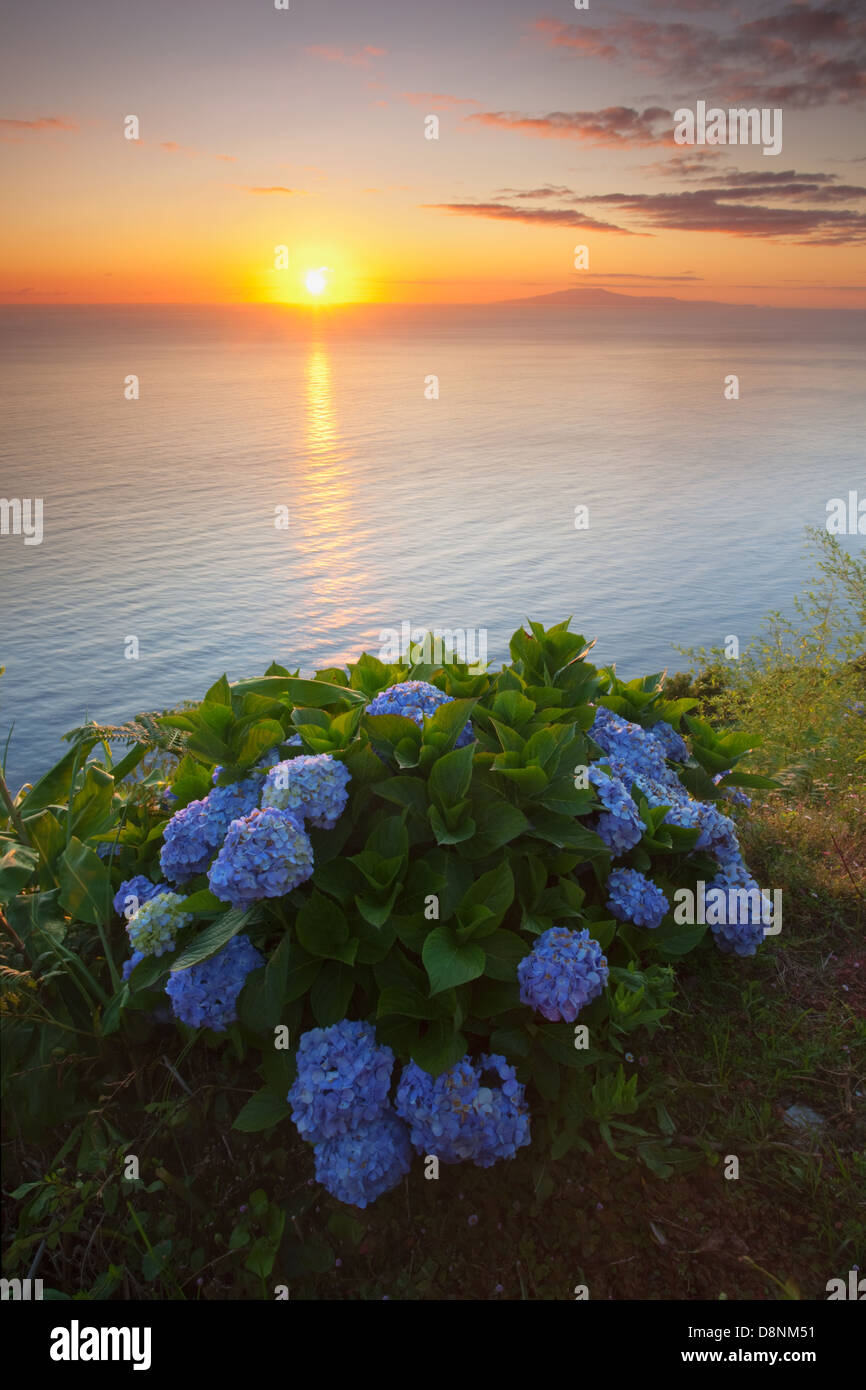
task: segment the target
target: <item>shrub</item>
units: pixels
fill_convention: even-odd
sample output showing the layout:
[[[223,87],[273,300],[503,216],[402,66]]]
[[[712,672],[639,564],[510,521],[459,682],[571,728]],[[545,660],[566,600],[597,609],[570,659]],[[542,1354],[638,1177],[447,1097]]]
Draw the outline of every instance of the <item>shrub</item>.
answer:
[[[714,729],[692,713],[696,699],[666,699],[662,674],[627,682],[587,661],[590,646],[564,623],[547,630],[534,623],[511,638],[511,663],[481,675],[460,664],[388,666],[370,656],[304,680],[275,663],[261,679],[215,682],[200,703],[117,731],[84,726],[57,767],[18,796],[5,822],[0,895],[44,1003],[53,988],[51,1022],[17,1035],[11,1066],[20,1077],[44,1050],[69,1047],[62,1030],[80,1029],[83,1002],[93,1038],[142,1039],[169,996],[180,1028],[211,1023],[240,1054],[256,1049],[263,1086],[235,1120],[240,1129],[262,1129],[288,1118],[298,1044],[306,1057],[313,1031],[362,1020],[392,1064],[378,1120],[370,1119],[366,1064],[342,1074],[343,1052],[304,1073],[301,1113],[329,1113],[328,1088],[340,1077],[339,1113],[348,1117],[348,1132],[321,1133],[316,1145],[317,1172],[336,1195],[364,1206],[405,1173],[408,1133],[420,1151],[489,1165],[532,1139],[559,1157],[574,1146],[590,1150],[593,1125],[614,1152],[625,1146],[662,1174],[672,1125],[661,1107],[658,1133],[629,1122],[644,1097],[624,1065],[635,1030],[657,1030],[671,1005],[673,963],[700,945],[709,928],[674,911],[677,891],[705,883],[751,884],[724,801],[740,787],[772,783],[732,769],[757,739]],[[714,933],[719,945],[752,954],[763,933],[750,924],[745,933]],[[158,730],[161,765],[136,775],[152,744],[140,729]],[[135,746],[115,764],[107,746],[125,733]],[[144,900],[128,921],[111,907],[137,895]],[[126,933],[135,952],[119,972],[118,957]]]

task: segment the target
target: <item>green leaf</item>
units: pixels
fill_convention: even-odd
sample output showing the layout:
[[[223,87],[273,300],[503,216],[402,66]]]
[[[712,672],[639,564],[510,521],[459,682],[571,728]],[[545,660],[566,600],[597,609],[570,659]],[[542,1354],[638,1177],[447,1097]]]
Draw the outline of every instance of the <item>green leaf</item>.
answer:
[[[76,744],[35,784],[18,805],[18,809],[22,819],[26,819],[48,806],[65,803],[72,783],[72,778],[75,767],[79,765],[98,740],[94,738],[88,738]]]
[[[387,686],[390,678],[390,672],[389,667],[385,665],[378,659],[367,653],[363,653],[357,662],[350,667],[350,684],[352,689],[363,692],[368,697],[372,698]]]
[[[466,809],[469,805],[468,801],[461,804],[464,810],[458,811],[454,808],[450,817],[443,817],[436,805],[430,806],[428,813],[429,822],[438,844],[443,845],[462,843],[473,838],[476,831],[476,825]]]
[[[190,801],[204,798],[212,788],[211,773],[191,756],[185,755],[180,761],[171,784],[171,790],[176,800],[173,804],[175,810],[183,809]]]
[[[471,1016],[481,1019],[491,1018],[497,1015],[505,1013],[520,1007],[519,992],[516,983],[499,981],[484,976],[474,983],[472,993]]]
[[[659,950],[663,957],[679,957],[689,952],[696,947],[707,931],[706,925],[679,924],[672,922],[665,922],[652,933],[652,944]]]
[[[54,869],[55,861],[65,848],[66,838],[64,828],[51,810],[47,809],[27,821],[26,828],[32,842],[37,849],[55,884],[58,880]],[[2,897],[2,887],[0,887],[0,897]]]
[[[242,1132],[258,1132],[272,1128],[288,1117],[290,1113],[287,1101],[276,1096],[272,1091],[265,1087],[252,1096],[243,1107],[234,1121],[232,1128]]]
[[[308,992],[324,964],[322,958],[310,957],[297,943],[291,943],[285,990],[286,1002],[293,1002]]]
[[[476,831],[471,843],[473,857],[483,857],[493,853],[525,831],[529,824],[528,819],[520,809],[505,801],[492,801],[475,808],[474,815]]]
[[[218,681],[214,683],[206,693],[204,697],[204,703],[214,703],[231,707],[231,696],[229,684],[227,677],[224,673]]]
[[[470,917],[473,908],[482,907],[487,908],[490,915],[484,925],[485,935],[490,934],[491,926],[497,928],[514,898],[515,886],[511,868],[507,860],[503,860],[497,867],[480,876],[464,896],[457,909],[457,921],[472,934],[478,930],[479,923],[471,924]]]
[[[544,1098],[549,1101],[555,1100],[559,1092],[560,1078],[559,1065],[545,1048],[538,1046],[532,1052],[532,1071],[533,1079],[539,1091]]]
[[[343,686],[320,681],[280,676],[271,676],[235,682],[231,685],[232,694],[241,697],[250,692],[275,697],[287,693],[293,705],[323,708],[340,702],[351,703],[366,700],[363,694]]]
[[[94,851],[73,836],[59,862],[60,903],[74,917],[94,925],[100,925],[108,921],[111,911],[111,887],[108,867],[99,858]]]
[[[431,771],[428,784],[429,795],[443,811],[453,808],[466,797],[471,782],[474,745],[470,745],[454,750],[437,759]],[[441,706],[439,712],[449,706]]]
[[[119,1026],[122,1013],[130,999],[130,988],[128,983],[124,983],[120,991],[111,1000],[109,1004],[103,1011],[101,1021],[101,1033],[103,1037],[108,1036],[116,1031]]]
[[[324,963],[310,991],[310,1003],[314,1017],[319,1026],[325,1027],[338,1022],[345,1017],[354,989],[355,980],[352,968],[344,964],[329,960]]]
[[[445,926],[440,926],[430,933],[425,940],[422,957],[431,985],[430,993],[431,997],[444,990],[458,986],[476,978],[485,971],[485,950],[480,946],[470,943],[460,944],[451,930]]]
[[[736,773],[723,777],[717,787],[749,787],[757,789],[778,789],[782,784],[775,779],[757,774]]]
[[[115,787],[114,778],[107,772],[93,764],[89,764],[81,787],[73,799],[68,814],[72,833],[79,839],[83,840],[108,828],[112,821],[112,803]]]
[[[490,1040],[490,1051],[505,1056],[507,1060],[529,1056],[531,1049],[529,1037],[521,1028],[514,1026],[498,1028],[492,1034]]]
[[[301,945],[310,955],[324,957],[342,961],[348,961],[346,948],[349,940],[348,921],[338,904],[315,889],[298,914],[295,923],[296,935]],[[350,953],[353,961],[356,947]]]
[[[434,1017],[434,1011],[428,998],[419,990],[403,986],[389,986],[382,990],[379,999],[377,1011],[377,1017],[394,1015],[427,1020]]]
[[[262,1034],[270,1034],[275,1026],[281,1021],[285,996],[292,945],[290,936],[285,934],[265,968],[254,971],[248,979],[241,996],[241,1019],[253,1031]]]
[[[435,1020],[429,1027],[425,1034],[419,1035],[410,1048],[410,1056],[421,1068],[435,1077],[460,1061],[467,1051],[467,1041],[465,1035],[459,1032],[455,1032],[447,1020]]]
[[[506,690],[497,694],[492,706],[492,710],[497,719],[514,728],[519,729],[531,719],[535,712],[535,703],[517,690]]]
[[[503,930],[499,930],[484,939],[484,952],[486,956],[485,972],[491,979],[511,982],[516,980],[516,966],[531,950],[531,946],[515,933]]]
[[[0,902],[7,903],[22,889],[27,885],[35,872],[39,862],[39,856],[35,849],[21,844],[12,844],[0,859]]]
[[[263,753],[281,742],[285,736],[282,724],[275,720],[269,719],[254,724],[247,732],[244,737],[236,760],[242,764],[252,764],[258,761]]]
[[[172,965],[172,974],[211,957],[224,947],[228,941],[255,920],[258,914],[258,905],[254,905],[250,908],[245,910],[233,908],[215,921],[191,942]]]
[[[427,794],[424,781],[417,777],[402,776],[390,778],[375,785],[376,794],[397,805],[411,810],[422,816],[426,815],[427,803]]]
[[[537,765],[528,767],[512,766],[500,761],[500,757],[506,757],[514,755],[501,755],[494,761],[493,770],[517,785],[521,793],[525,796],[533,796],[543,791],[548,784],[547,774]]]
[[[224,912],[229,909],[229,904],[220,900],[209,889],[201,889],[186,897],[179,906],[182,911],[196,915],[207,915]]]
[[[423,737],[425,743],[432,743],[438,748],[453,747],[466,725],[478,701],[474,699],[453,699],[440,705],[431,716],[424,718]],[[445,744],[436,735],[445,735]]]

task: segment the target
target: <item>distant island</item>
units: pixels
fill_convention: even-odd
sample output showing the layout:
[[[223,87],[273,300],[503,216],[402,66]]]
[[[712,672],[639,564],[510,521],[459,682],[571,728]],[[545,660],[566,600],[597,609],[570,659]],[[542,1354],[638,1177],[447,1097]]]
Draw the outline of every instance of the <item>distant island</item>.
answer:
[[[637,295],[616,292],[594,287],[582,288],[577,287],[555,292],[497,301],[500,304],[514,306],[518,304],[555,307],[597,308],[650,310],[665,307],[690,310],[721,309],[757,309],[765,307],[754,304],[727,303],[713,300],[684,300],[673,296]]]

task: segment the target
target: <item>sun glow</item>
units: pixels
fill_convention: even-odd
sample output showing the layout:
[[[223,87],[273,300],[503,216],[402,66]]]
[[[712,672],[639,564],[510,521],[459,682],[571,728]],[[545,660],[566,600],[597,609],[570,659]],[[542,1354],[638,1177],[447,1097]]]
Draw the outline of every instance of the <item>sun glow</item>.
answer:
[[[311,269],[306,272],[304,284],[307,291],[312,295],[317,296],[322,294],[327,287],[327,267],[322,267],[318,269]]]

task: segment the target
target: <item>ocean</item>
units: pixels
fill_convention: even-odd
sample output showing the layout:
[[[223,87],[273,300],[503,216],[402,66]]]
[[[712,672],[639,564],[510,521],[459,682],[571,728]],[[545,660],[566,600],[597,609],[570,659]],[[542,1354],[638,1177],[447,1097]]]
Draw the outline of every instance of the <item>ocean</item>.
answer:
[[[626,677],[685,666],[674,646],[720,645],[732,634],[745,646],[770,609],[788,610],[804,582],[804,527],[824,525],[828,500],[866,489],[862,363],[866,314],[632,306],[571,308],[526,303],[489,307],[31,307],[0,310],[0,493],[4,499],[43,499],[42,543],[11,533],[0,537],[0,752],[10,730],[6,775],[13,788],[40,775],[65,750],[60,735],[86,718],[109,722],[197,697],[224,671],[233,679],[261,673],[273,659],[304,672],[380,650],[390,630],[432,628],[469,631],[495,664],[507,658],[508,636],[528,618],[551,624],[571,616],[573,629],[597,641],[592,658]],[[739,379],[739,400],[725,399],[725,378]]]

